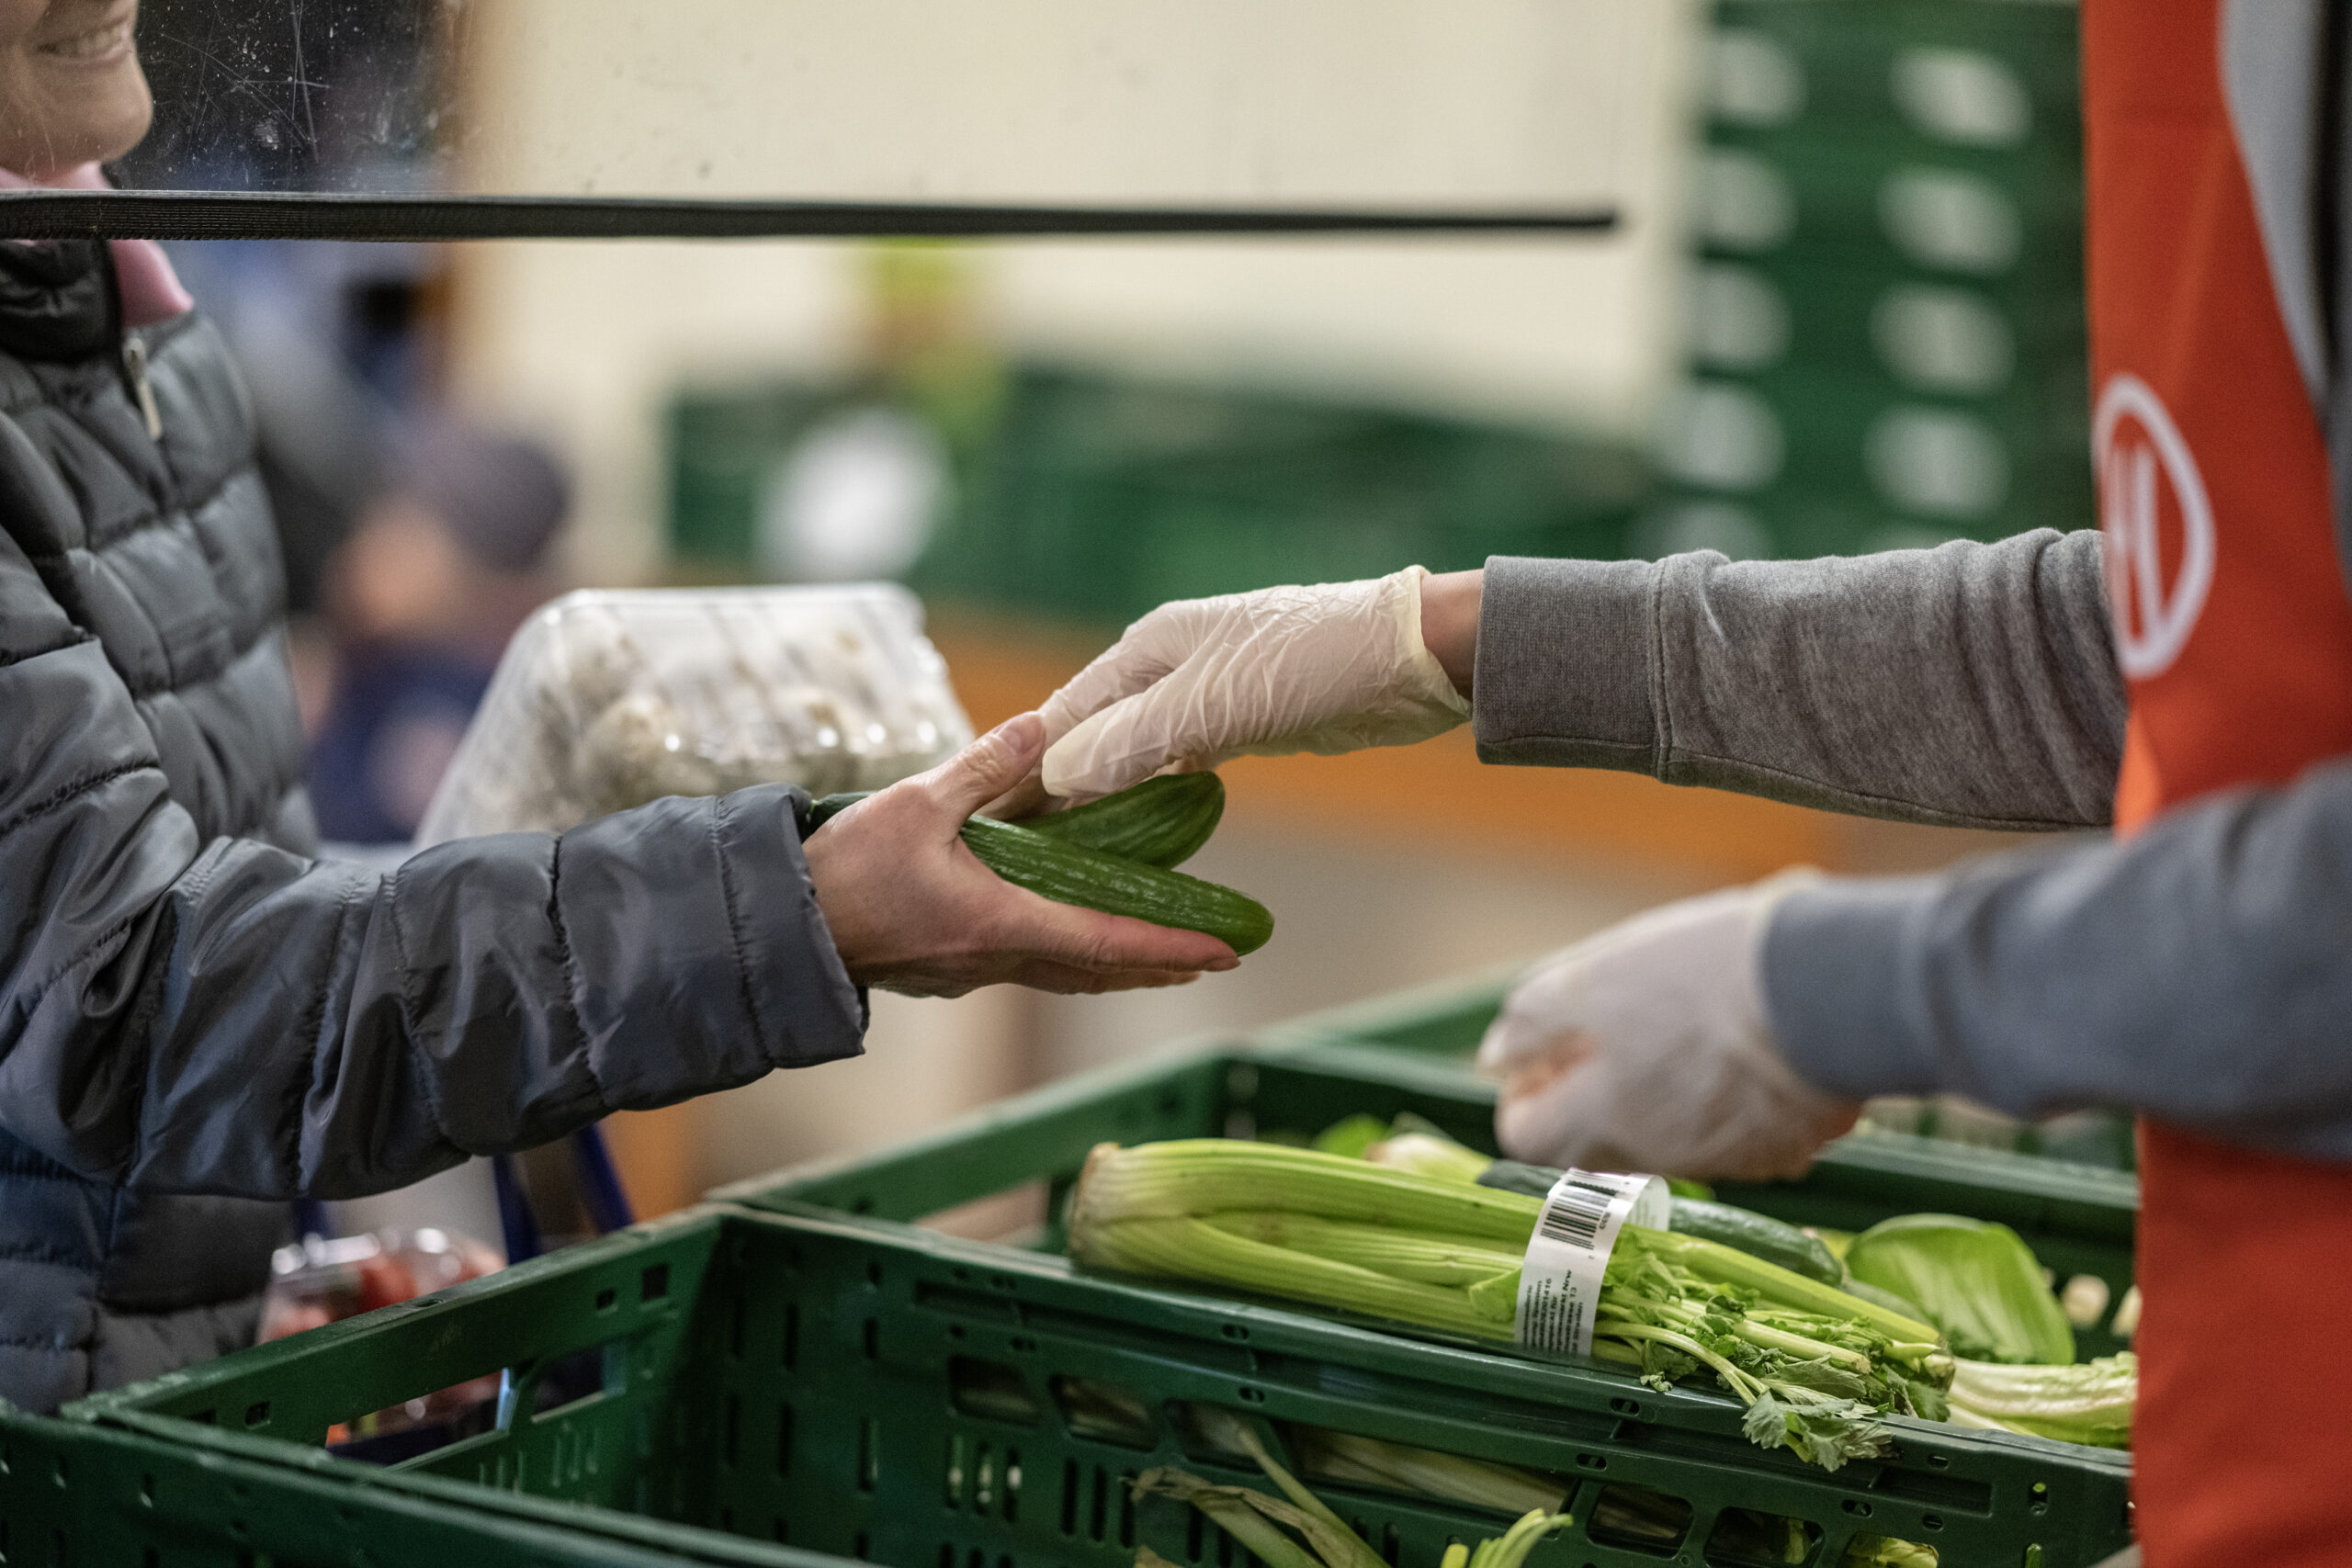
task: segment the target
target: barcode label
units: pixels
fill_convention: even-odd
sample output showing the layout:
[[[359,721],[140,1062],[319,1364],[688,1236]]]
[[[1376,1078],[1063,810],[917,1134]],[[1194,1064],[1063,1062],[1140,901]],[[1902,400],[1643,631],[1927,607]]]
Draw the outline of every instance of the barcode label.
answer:
[[[1589,1355],[1592,1339],[1592,1325],[1608,1260],[1623,1225],[1628,1222],[1664,1229],[1671,1210],[1666,1183],[1658,1178],[1568,1170],[1560,1177],[1544,1199],[1522,1263],[1515,1333],[1520,1344]]]
[[[1589,1248],[1594,1246],[1615,1192],[1580,1178],[1579,1172],[1563,1178],[1549,1196],[1538,1223],[1542,1235],[1568,1246]]]

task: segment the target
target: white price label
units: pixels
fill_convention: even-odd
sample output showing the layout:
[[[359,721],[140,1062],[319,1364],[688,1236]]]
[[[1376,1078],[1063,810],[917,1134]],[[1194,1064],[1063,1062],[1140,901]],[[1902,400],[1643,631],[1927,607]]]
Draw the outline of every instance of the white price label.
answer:
[[[1670,1215],[1670,1191],[1663,1178],[1594,1172],[1565,1170],[1544,1199],[1523,1260],[1515,1320],[1515,1337],[1519,1344],[1589,1356],[1606,1266],[1623,1225],[1628,1222],[1657,1229],[1667,1228]]]

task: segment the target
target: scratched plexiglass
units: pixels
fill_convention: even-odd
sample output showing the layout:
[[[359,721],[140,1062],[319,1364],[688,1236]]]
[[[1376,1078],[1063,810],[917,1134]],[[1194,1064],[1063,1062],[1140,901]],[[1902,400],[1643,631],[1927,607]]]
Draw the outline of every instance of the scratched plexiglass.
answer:
[[[1611,201],[1614,152],[1657,115],[1635,84],[1666,39],[1653,0],[1487,0],[1467,7],[1411,0],[1000,0],[976,6],[885,0],[143,0],[137,38],[158,106],[149,141],[114,170],[119,184],[142,188],[1021,203],[1265,203],[1543,207]]]

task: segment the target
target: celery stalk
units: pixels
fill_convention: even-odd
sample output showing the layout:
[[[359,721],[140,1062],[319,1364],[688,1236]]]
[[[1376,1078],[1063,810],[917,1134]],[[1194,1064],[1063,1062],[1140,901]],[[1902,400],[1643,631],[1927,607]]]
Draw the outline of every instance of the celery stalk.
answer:
[[[1296,1510],[1247,1488],[1216,1485],[1188,1472],[1169,1468],[1148,1469],[1131,1483],[1137,1497],[1158,1494],[1175,1496],[1192,1505],[1262,1561],[1270,1568],[1359,1568],[1355,1562],[1312,1553],[1285,1536],[1277,1521],[1278,1515],[1298,1515]],[[1294,1523],[1287,1517],[1280,1523]]]
[[[1524,1469],[1318,1427],[1295,1427],[1288,1434],[1309,1479],[1369,1487],[1475,1506],[1516,1515],[1533,1509],[1551,1513],[1563,1501],[1568,1487],[1559,1479]]]
[[[1087,1223],[1090,1208],[1100,1207],[1108,1218],[1172,1217],[1272,1207],[1329,1219],[1377,1224],[1522,1249],[1541,1207],[1540,1200],[1488,1189],[1439,1183],[1358,1160],[1313,1151],[1227,1139],[1193,1139],[1126,1147],[1103,1143],[1090,1153],[1070,1216],[1073,1229]],[[1271,1189],[1282,1192],[1279,1205],[1261,1201]]]
[[[1513,1337],[1510,1316],[1497,1321],[1474,1310],[1464,1291],[1395,1279],[1371,1269],[1230,1235],[1205,1220],[1179,1216],[1073,1224],[1070,1235],[1071,1254],[1084,1265],[1118,1271],[1188,1279],[1258,1291],[1337,1309],[1362,1312],[1443,1331],[1507,1341]]]
[[[1521,1260],[1518,1253],[1463,1244],[1450,1237],[1323,1219],[1316,1216],[1261,1210],[1227,1212],[1204,1217],[1206,1222],[1226,1232],[1272,1246],[1373,1269],[1397,1279],[1432,1284],[1466,1286],[1518,1270]]]

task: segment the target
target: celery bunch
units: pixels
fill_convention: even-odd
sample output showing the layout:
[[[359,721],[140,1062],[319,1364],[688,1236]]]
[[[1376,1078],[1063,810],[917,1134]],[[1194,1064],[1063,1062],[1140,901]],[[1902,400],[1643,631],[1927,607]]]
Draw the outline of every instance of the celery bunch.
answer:
[[[1236,1287],[1484,1339],[1512,1340],[1521,1258],[1542,1204],[1532,1197],[1440,1180],[1340,1156],[1271,1145],[1209,1139],[1093,1149],[1070,1206],[1070,1253],[1084,1266]],[[1609,1263],[1595,1324],[1594,1356],[1633,1368],[1657,1389],[1704,1370],[1748,1409],[1743,1430],[1761,1447],[1787,1447],[1826,1468],[1889,1450],[1876,1416],[1893,1412],[1941,1418],[1953,1364],[1931,1326],[1703,1238],[1626,1225]]]

